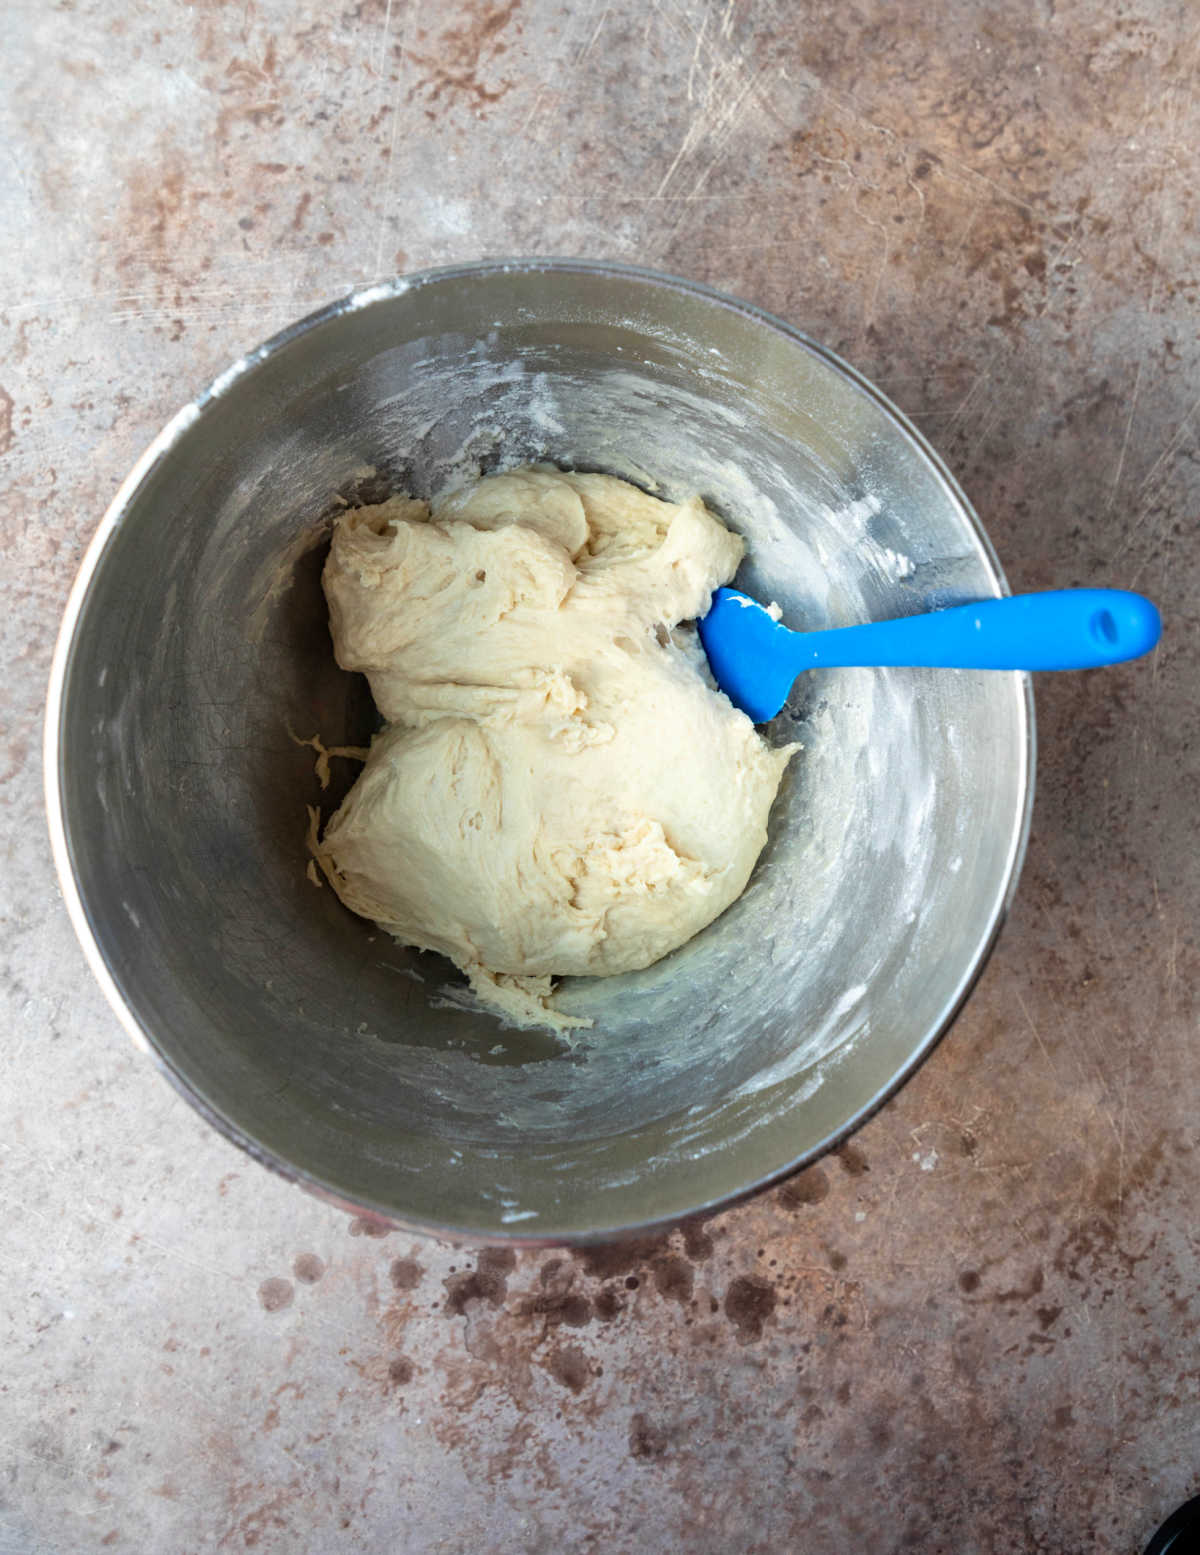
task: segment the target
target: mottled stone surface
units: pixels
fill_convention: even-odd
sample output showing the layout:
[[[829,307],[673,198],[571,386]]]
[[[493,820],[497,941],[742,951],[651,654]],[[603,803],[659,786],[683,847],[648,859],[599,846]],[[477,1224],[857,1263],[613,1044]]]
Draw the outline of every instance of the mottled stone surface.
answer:
[[[1200,313],[1198,17],[1188,0],[1030,0],[1029,4],[711,0],[501,0],[333,0],[9,0],[0,38],[0,494],[5,682],[0,743],[5,1073],[0,1109],[1,1548],[15,1552],[599,1552],[1136,1552],[1173,1504],[1200,1488],[1200,1043],[1197,1030]],[[248,345],[353,284],[435,262],[524,251],[620,257],[697,276],[781,313],[850,357],[934,438],[981,511],[1016,587],[1109,582],[1155,593],[1169,628],[1152,661],[1040,684],[1040,791],[1027,869],[1013,919],[969,1009],[914,1082],[840,1153],[759,1201],[656,1242],[581,1255],[454,1251],[350,1220],[276,1181],[209,1132],[130,1048],[87,974],[54,886],[40,805],[39,723],[52,639],[79,554],[121,479],[166,416]]]

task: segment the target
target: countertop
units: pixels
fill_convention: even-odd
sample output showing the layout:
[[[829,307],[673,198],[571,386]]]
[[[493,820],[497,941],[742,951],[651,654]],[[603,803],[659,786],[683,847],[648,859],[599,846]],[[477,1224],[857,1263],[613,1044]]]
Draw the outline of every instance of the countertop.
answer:
[[[1032,0],[1026,5],[724,0],[452,0],[14,1],[0,43],[0,516],[3,526],[3,1006],[0,1548],[7,1552],[600,1552],[1138,1552],[1175,1503],[1200,1489],[1200,1046],[1197,1033],[1200,303],[1200,30],[1187,0]],[[55,886],[41,804],[40,726],[51,645],[80,554],[122,478],[167,417],[248,346],[352,286],[432,263],[530,252],[620,258],[699,278],[775,311],[842,353],[893,397],[940,449],[982,515],[1015,589],[1099,583],[1143,588],[1160,602],[1168,629],[1153,658],[1113,671],[1039,680],[1039,792],[1028,859],[1012,919],[969,1007],[917,1076],[849,1145],[782,1188],[669,1238],[586,1254],[459,1250],[368,1227],[274,1179],[207,1129],[127,1042],[86,969]]]

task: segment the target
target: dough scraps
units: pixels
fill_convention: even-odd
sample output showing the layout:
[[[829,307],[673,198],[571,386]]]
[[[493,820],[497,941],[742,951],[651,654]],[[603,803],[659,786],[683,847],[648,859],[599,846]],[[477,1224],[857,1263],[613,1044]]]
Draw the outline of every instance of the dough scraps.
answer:
[[[734,576],[745,547],[696,497],[674,506],[613,477],[535,466],[483,479],[437,506],[401,496],[339,515],[323,577],[338,664],[366,674],[386,727],[373,741],[364,769],[313,850],[343,903],[405,944],[447,955],[466,975],[479,1001],[518,1025],[562,1028],[593,1024],[552,1007],[553,980],[566,975],[609,976],[646,967],[687,941],[741,895],[765,840],[768,813],[794,746],[771,748],[714,684],[691,621],[706,612],[713,589]]]

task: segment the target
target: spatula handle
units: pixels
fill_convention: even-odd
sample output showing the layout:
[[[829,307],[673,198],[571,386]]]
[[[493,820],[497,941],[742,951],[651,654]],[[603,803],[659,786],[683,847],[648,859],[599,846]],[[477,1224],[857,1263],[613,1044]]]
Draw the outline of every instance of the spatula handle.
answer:
[[[1108,665],[1140,656],[1152,650],[1162,633],[1158,609],[1142,595],[1122,590],[1082,588],[1017,595],[889,621],[795,635],[796,671],[821,666],[927,666],[1032,671],[1080,669]]]

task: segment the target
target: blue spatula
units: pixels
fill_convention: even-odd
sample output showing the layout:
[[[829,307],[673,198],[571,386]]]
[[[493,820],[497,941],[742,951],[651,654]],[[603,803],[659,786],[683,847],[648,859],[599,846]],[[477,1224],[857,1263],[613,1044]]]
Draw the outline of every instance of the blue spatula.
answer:
[[[736,590],[723,587],[715,591],[709,613],[699,622],[699,632],[715,678],[732,702],[757,723],[771,719],[781,710],[799,673],[815,667],[929,666],[966,669],[1015,670],[1066,670],[1104,666],[1145,655],[1160,641],[1161,621],[1155,605],[1141,595],[1121,590],[1079,588],[994,599],[900,619],[812,632],[794,632],[778,622],[757,602]]]

